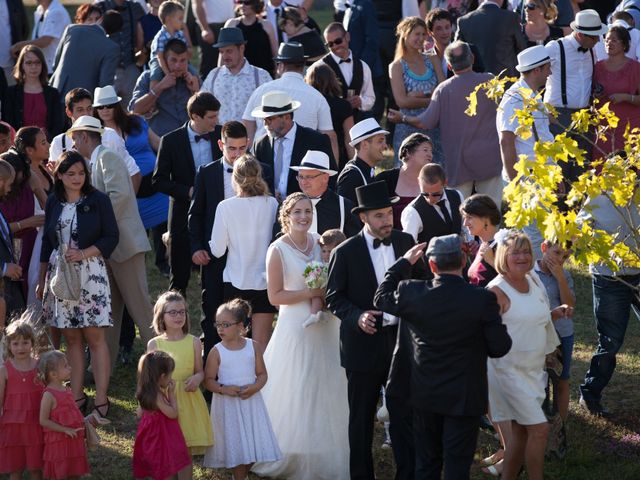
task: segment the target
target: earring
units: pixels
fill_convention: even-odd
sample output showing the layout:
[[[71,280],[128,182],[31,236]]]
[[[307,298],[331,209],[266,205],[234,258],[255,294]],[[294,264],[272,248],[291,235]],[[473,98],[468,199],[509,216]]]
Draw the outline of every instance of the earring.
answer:
[[[488,223],[485,223],[484,226],[484,227],[485,232],[488,228]]]

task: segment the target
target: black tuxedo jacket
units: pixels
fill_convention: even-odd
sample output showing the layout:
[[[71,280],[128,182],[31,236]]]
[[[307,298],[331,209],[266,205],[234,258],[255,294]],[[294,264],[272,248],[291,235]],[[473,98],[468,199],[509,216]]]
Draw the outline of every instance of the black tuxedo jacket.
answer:
[[[388,372],[391,352],[386,351],[385,340],[380,329],[373,336],[363,332],[358,325],[359,316],[366,310],[376,310],[373,301],[378,285],[373,264],[371,260],[363,231],[345,241],[333,251],[330,262],[327,290],[327,303],[330,310],[341,320],[340,333],[340,345],[341,365],[348,370],[366,372]],[[400,257],[415,244],[411,235],[393,229],[391,239],[396,258]],[[412,271],[416,278],[423,278],[426,268],[424,263],[420,260]]]
[[[152,184],[156,190],[170,196],[169,215],[169,231],[173,233],[181,231],[186,234],[187,228],[187,220],[190,201],[189,190],[194,184],[196,170],[187,129],[188,123],[181,127],[163,136],[160,142],[157,159],[152,179]],[[217,141],[220,137],[221,127],[217,125],[215,130],[211,134],[212,162],[221,157],[223,153],[218,149]]]
[[[408,331],[409,352],[403,356],[410,361],[410,376],[398,369],[391,372],[390,381],[408,388],[410,379],[410,397],[413,408],[446,415],[472,416],[486,414],[488,393],[486,367],[487,357],[502,357],[511,349],[511,340],[501,320],[496,296],[488,290],[468,284],[462,277],[455,275],[443,275],[431,281],[410,280],[411,266],[407,260],[401,258],[388,271],[376,292],[374,303],[378,308],[401,317],[401,321]],[[405,348],[407,344],[401,344],[400,349]]]
[[[214,162],[200,167],[195,178],[193,195],[188,214],[188,226],[191,249],[191,254],[199,250],[205,250],[210,254],[209,242],[218,204],[224,200],[224,164],[221,158]],[[269,184],[273,184],[273,176],[271,168],[267,165],[262,164],[263,172],[263,178]]]
[[[310,150],[322,151],[328,155],[330,160],[330,169],[338,171],[337,165],[332,152],[331,143],[329,137],[312,129],[304,127],[298,124],[291,156],[290,166],[298,166],[306,153]],[[259,161],[271,167],[272,171],[274,170],[274,153],[271,138],[265,134],[255,142],[253,150],[256,157]],[[287,195],[296,192],[301,191],[296,178],[297,172],[293,170],[288,171]],[[332,177],[329,183],[329,188],[335,188],[335,182]],[[272,192],[276,192],[273,183],[269,185]]]

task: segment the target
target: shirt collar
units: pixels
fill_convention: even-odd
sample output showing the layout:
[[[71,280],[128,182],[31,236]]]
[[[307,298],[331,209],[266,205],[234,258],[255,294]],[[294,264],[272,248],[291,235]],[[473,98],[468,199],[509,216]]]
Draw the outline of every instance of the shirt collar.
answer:
[[[340,61],[343,60],[332,52],[330,52],[330,54],[334,61],[339,65],[340,65]],[[352,63],[353,61],[353,55],[351,51],[350,49],[348,59],[351,59]]]
[[[246,57],[243,57],[243,62],[244,62],[242,67],[238,72],[238,73],[234,75],[226,65],[221,66],[221,73],[222,75],[237,76],[243,75],[247,75],[251,73],[251,66],[249,62],[247,61]]]
[[[365,226],[362,231],[366,242],[369,248],[373,248],[373,244],[375,237],[374,237],[370,234]],[[382,244],[381,247],[387,247],[386,245]],[[392,245],[387,246],[391,248]]]
[[[285,134],[283,138],[293,141],[295,140],[295,138],[297,130],[297,124],[294,120],[292,128]],[[274,140],[276,139],[272,139],[272,141]]]
[[[98,145],[93,151],[90,157],[90,166],[94,164],[97,159],[98,156],[101,149],[101,145]]]
[[[227,172],[225,171],[229,168],[233,169],[233,165],[229,163],[228,162],[227,160],[223,155],[222,160],[222,166],[224,171]]]

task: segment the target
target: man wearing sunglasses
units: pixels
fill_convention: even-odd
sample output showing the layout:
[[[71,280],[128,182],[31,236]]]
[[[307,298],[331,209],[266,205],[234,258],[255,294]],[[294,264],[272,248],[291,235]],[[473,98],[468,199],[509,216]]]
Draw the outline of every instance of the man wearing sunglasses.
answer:
[[[324,39],[331,52],[316,62],[328,65],[335,73],[341,85],[342,97],[349,101],[354,111],[354,120],[358,122],[367,115],[363,112],[370,111],[376,99],[373,87],[371,70],[365,62],[356,57],[350,49],[350,34],[346,31],[341,23],[334,22],[328,25],[324,31]]]
[[[452,234],[460,234],[462,229],[462,220],[459,208],[463,200],[462,194],[457,190],[445,187],[447,183],[444,169],[436,163],[430,163],[423,166],[418,177],[421,194],[412,201],[402,212],[401,221],[404,232],[410,233],[418,243],[428,243],[432,238]]]

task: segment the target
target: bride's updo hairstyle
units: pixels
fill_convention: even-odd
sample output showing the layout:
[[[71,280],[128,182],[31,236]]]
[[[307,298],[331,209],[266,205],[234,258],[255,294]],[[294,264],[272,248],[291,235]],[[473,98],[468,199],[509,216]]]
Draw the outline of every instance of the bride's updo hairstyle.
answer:
[[[278,218],[281,228],[282,232],[285,234],[289,233],[289,217],[293,209],[297,203],[301,200],[306,200],[311,202],[308,196],[301,192],[296,192],[287,196],[283,202],[281,206]]]
[[[235,160],[233,167],[233,181],[238,189],[238,193],[242,193],[248,196],[259,196],[270,194],[268,186],[262,177],[262,167],[256,158],[248,153]]]

